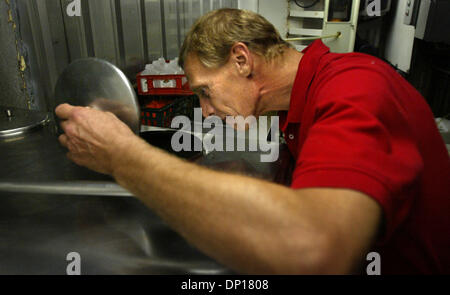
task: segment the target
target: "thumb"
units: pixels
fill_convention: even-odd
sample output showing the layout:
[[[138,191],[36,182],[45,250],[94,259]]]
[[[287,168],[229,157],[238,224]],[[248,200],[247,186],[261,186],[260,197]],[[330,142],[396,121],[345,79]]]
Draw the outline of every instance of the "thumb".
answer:
[[[69,119],[70,116],[72,112],[75,107],[69,104],[65,103],[63,104],[61,104],[55,108],[55,113],[59,118],[64,120]]]

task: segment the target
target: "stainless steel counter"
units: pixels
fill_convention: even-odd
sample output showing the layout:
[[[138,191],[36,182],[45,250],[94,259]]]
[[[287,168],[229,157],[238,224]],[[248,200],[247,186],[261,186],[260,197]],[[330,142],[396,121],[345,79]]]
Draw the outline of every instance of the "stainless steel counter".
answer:
[[[72,186],[84,185],[78,181],[90,181],[85,185],[93,185],[98,189],[105,185],[116,191],[115,183],[110,177],[93,172],[72,163],[65,157],[65,151],[59,144],[54,131],[54,126],[51,124],[22,138],[0,139],[0,274],[65,274],[68,263],[65,258],[69,252],[78,252],[81,257],[81,274],[226,274],[232,272],[199,252],[172,230],[157,216],[134,197],[104,193],[72,194],[69,189],[66,194],[40,193],[29,185],[49,184],[56,183]],[[212,168],[248,174],[283,183],[288,183],[291,166],[291,159],[285,146],[280,146],[280,159],[274,163],[261,163],[257,152],[210,153],[206,156],[197,157],[195,162]],[[1,184],[15,184],[24,183],[23,190],[1,189]]]

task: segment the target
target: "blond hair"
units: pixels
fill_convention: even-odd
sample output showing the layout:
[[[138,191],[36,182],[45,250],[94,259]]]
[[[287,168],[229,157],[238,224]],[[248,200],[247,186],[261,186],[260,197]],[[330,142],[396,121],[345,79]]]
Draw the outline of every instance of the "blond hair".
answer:
[[[282,54],[286,48],[292,47],[291,45],[282,39],[280,35],[273,25],[262,16],[251,11],[227,8],[212,11],[199,18],[191,28],[186,37],[181,48],[179,58],[179,65],[183,68],[188,54],[193,53],[197,55],[202,64],[210,68],[223,66],[227,61],[232,47],[235,43],[240,42],[246,44],[251,52],[262,56],[270,60]]]

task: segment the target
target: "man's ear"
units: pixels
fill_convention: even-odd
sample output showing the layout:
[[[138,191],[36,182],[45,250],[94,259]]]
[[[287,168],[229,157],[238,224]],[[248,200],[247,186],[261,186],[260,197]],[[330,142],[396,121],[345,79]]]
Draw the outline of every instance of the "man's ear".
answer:
[[[251,53],[246,44],[245,44],[241,42],[237,42],[232,46],[231,50],[230,59],[232,63],[236,68],[239,74],[245,77],[249,77],[252,73],[253,69],[253,57]]]

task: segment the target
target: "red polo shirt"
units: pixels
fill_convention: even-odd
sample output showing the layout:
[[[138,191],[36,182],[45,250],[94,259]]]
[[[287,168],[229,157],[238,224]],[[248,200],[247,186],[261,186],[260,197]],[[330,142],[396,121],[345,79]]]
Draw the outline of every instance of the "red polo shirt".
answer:
[[[450,273],[450,158],[434,121],[433,115],[422,96],[405,80],[388,65],[375,57],[358,53],[334,54],[320,41],[316,41],[304,50],[292,91],[289,112],[280,112],[280,127],[284,134],[289,148],[296,160],[296,167],[292,177],[292,188],[328,187],[353,189],[364,193],[376,200],[382,207],[384,215],[383,234],[373,249],[381,255],[381,274],[398,273]]]

